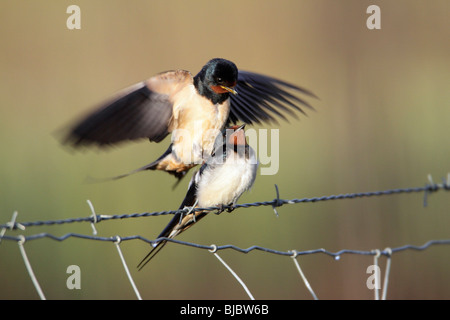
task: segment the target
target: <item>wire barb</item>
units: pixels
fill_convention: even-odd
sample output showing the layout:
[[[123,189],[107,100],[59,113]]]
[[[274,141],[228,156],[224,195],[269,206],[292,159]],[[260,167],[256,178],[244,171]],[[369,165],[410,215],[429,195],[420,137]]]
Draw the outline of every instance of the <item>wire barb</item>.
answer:
[[[441,189],[448,191],[450,190],[450,173],[447,174],[447,180],[444,176],[442,179],[443,183],[441,184],[436,184],[430,174],[426,175],[429,182],[425,187],[424,189],[424,193],[423,206],[427,208],[428,202],[428,196],[433,192],[435,192]]]
[[[450,190],[450,173],[448,173],[447,176],[447,178],[444,177],[442,178],[443,182],[443,188],[446,190]]]
[[[276,199],[273,200],[273,202],[272,207],[276,216],[279,217],[278,210],[275,208],[280,207],[284,204],[283,203],[280,199],[279,194],[279,190],[277,184],[275,184],[276,195]]]
[[[92,214],[91,215],[92,218],[91,225],[93,232],[94,235],[97,235],[97,231],[95,225],[98,222],[97,215],[96,215],[94,207],[90,200],[87,200],[87,202],[90,208]]]

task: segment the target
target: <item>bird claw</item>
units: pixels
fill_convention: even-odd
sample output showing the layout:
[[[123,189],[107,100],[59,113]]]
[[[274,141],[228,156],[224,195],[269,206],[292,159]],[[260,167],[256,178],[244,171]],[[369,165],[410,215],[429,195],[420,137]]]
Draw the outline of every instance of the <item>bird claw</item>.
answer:
[[[218,215],[224,211],[226,210],[229,213],[235,210],[234,206],[232,204],[228,206],[227,207],[227,208],[222,204],[218,206],[217,212],[214,213],[217,215]]]
[[[219,205],[218,206],[217,212],[214,213],[217,215],[218,215],[224,211],[225,210],[223,205],[221,204]]]

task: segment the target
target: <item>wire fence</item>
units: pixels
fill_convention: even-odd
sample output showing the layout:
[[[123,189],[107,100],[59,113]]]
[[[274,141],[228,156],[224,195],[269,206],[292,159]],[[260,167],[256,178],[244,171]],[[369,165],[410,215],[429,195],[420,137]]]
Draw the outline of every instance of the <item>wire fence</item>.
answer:
[[[70,238],[78,238],[99,241],[111,242],[115,244],[124,268],[131,285],[138,299],[142,298],[135,284],[120,248],[120,243],[124,241],[140,240],[150,244],[154,244],[162,240],[182,245],[208,250],[226,267],[244,289],[249,297],[253,301],[253,296],[245,284],[239,277],[217,253],[223,250],[234,250],[241,253],[248,253],[255,250],[277,255],[291,256],[302,280],[314,299],[318,299],[303,272],[298,262],[297,257],[302,255],[323,254],[330,256],[337,260],[343,255],[349,254],[373,256],[374,260],[374,266],[378,267],[378,259],[381,255],[386,257],[386,265],[381,298],[386,299],[391,261],[391,256],[396,253],[408,250],[421,251],[437,245],[450,245],[450,239],[440,239],[428,241],[422,245],[414,245],[408,244],[403,246],[391,248],[368,250],[360,250],[344,249],[333,252],[322,248],[313,250],[299,251],[294,250],[282,251],[255,245],[247,248],[242,248],[232,245],[203,245],[164,237],[152,240],[138,235],[123,237],[117,235],[109,237],[98,237],[95,225],[103,221],[144,217],[181,213],[185,213],[189,211],[208,211],[213,212],[227,207],[220,208],[216,207],[163,211],[113,215],[97,215],[92,203],[88,200],[92,215],[84,217],[56,220],[17,222],[18,213],[14,211],[11,221],[0,225],[0,245],[3,240],[17,242],[27,270],[40,298],[45,300],[45,296],[34,273],[23,244],[27,242],[46,238],[58,241],[63,241]],[[450,172],[447,177],[442,179],[442,183],[434,183],[432,177],[428,176],[429,183],[422,187],[400,188],[378,191],[353,193],[307,198],[286,200],[280,198],[278,186],[275,184],[276,198],[270,201],[248,203],[234,205],[234,209],[264,206],[271,206],[277,216],[277,208],[286,205],[347,199],[374,197],[412,193],[424,193],[423,205],[427,206],[428,195],[441,190],[450,191]],[[7,230],[24,230],[28,228],[42,226],[49,226],[87,222],[91,224],[93,231],[93,235],[70,233],[60,236],[56,236],[50,233],[39,233],[25,236],[23,235],[13,236],[5,234]],[[381,284],[376,284],[378,289],[374,289],[374,298],[379,300]]]

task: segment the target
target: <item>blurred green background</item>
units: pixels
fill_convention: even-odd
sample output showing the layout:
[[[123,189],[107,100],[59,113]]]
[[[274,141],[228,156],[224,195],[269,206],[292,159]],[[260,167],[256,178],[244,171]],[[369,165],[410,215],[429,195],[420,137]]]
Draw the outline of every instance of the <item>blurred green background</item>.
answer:
[[[429,173],[439,182],[450,170],[450,53],[449,2],[445,0],[423,1],[419,0],[375,1],[352,0],[252,1],[93,1],[1,0],[0,5],[0,148],[0,223],[7,223],[16,209],[19,213],[18,221],[50,220],[90,216],[87,198],[92,201],[98,214],[124,214],[176,209],[184,197],[189,178],[172,191],[173,178],[161,172],[144,172],[121,180],[96,184],[85,184],[86,176],[107,177],[122,174],[152,161],[166,149],[169,139],[160,144],[132,143],[106,151],[94,150],[79,152],[60,146],[57,132],[118,90],[165,70],[181,68],[195,73],[213,56],[233,60],[240,69],[259,72],[289,81],[313,91],[321,100],[309,100],[317,110],[306,117],[262,128],[280,129],[280,169],[275,176],[258,176],[253,189],[240,198],[240,203],[273,200],[277,183],[283,199],[297,198],[425,185]],[[422,207],[423,194],[413,194],[282,206],[277,219],[271,207],[258,207],[210,216],[177,239],[207,245],[233,244],[244,248],[257,245],[277,250],[344,249],[367,250],[411,244],[420,245],[429,240],[450,238],[450,195],[442,191],[429,196],[428,208]],[[59,243],[49,239],[25,242],[25,249],[47,299],[136,299],[113,244],[72,238]],[[140,273],[134,267],[147,252],[148,244],[138,240],[120,244],[134,279],[144,299],[248,299],[246,293],[210,252],[171,243]],[[393,255],[388,295],[390,299],[450,299],[450,246],[434,246],[423,252],[407,251]],[[240,276],[256,299],[310,299],[290,257],[254,251],[245,255],[228,249],[218,253]],[[299,263],[320,299],[373,299],[373,292],[366,287],[366,268],[374,262],[371,256],[345,255],[338,261],[322,254],[299,256]],[[0,245],[0,299],[38,299],[25,267],[16,242],[3,240]],[[99,237],[140,235],[153,240],[172,216],[162,216],[102,222],[97,225]],[[48,232],[58,236],[71,232],[92,235],[88,222],[64,225],[28,228],[24,231],[7,231],[12,235]],[[81,290],[66,289],[67,266],[74,264],[81,267]],[[81,30],[68,30],[66,8],[73,3],[81,7]],[[381,30],[368,30],[366,8],[373,3],[381,7]],[[386,259],[379,259],[383,270]]]

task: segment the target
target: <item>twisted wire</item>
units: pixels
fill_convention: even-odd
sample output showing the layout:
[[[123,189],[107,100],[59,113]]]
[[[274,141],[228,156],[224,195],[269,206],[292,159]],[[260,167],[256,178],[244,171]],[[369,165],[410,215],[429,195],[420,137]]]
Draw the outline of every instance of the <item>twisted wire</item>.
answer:
[[[426,207],[428,194],[442,190],[450,191],[450,174],[449,177],[440,184],[431,183],[421,187],[401,188],[377,191],[352,193],[316,197],[285,200],[279,198],[278,186],[275,184],[277,196],[274,200],[241,204],[237,204],[232,208],[228,206],[219,207],[197,208],[188,208],[177,210],[169,210],[154,212],[150,212],[110,215],[102,215],[93,214],[92,216],[54,220],[23,222],[19,223],[15,221],[0,225],[0,229],[16,229],[26,227],[48,225],[56,225],[80,222],[98,223],[102,221],[121,219],[147,217],[180,213],[185,213],[190,210],[193,211],[214,211],[222,209],[230,209],[247,208],[263,206],[271,206],[277,214],[276,208],[287,204],[310,203],[325,201],[350,199],[408,193],[417,193],[424,192],[423,203]],[[2,238],[0,234],[0,239]]]

